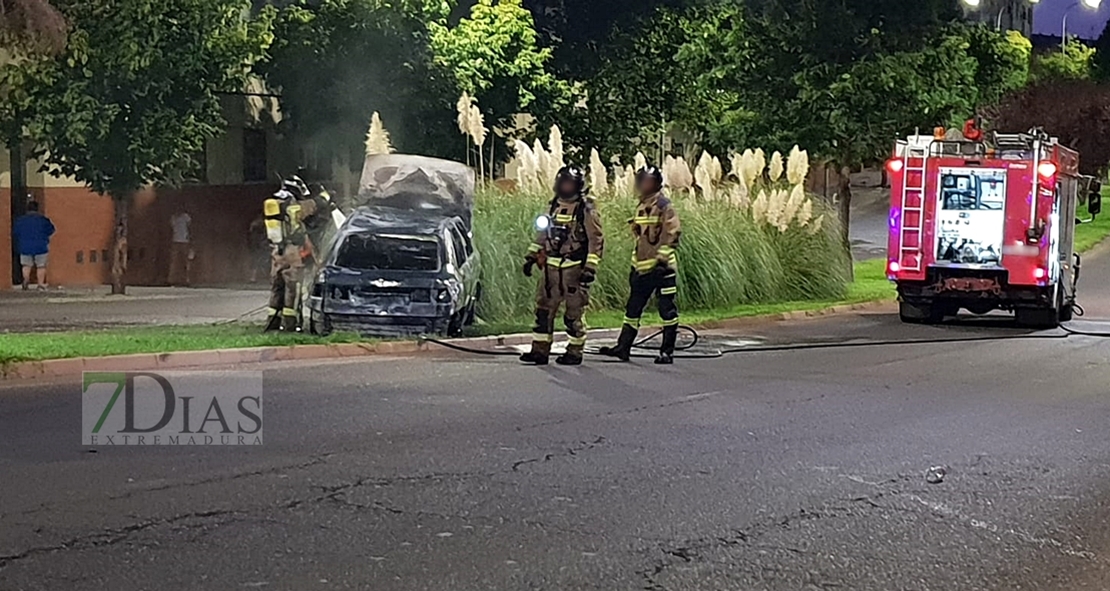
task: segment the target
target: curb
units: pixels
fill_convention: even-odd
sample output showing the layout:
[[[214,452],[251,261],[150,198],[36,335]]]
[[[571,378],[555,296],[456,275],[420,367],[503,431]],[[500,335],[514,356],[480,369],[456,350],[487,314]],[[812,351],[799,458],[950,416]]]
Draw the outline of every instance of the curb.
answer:
[[[6,367],[0,367],[0,382],[8,381],[67,377],[77,375],[85,371],[148,371],[186,369],[210,366],[236,365],[280,361],[298,361],[396,355],[411,355],[443,350],[437,346],[421,341],[389,341],[376,343],[355,343],[190,351],[60,359],[14,363]],[[739,328],[772,321],[793,321],[881,308],[891,303],[881,301],[840,305],[822,309],[737,318],[698,324],[698,329],[719,330]],[[524,345],[531,342],[530,333],[457,339],[451,339],[450,343],[477,348]],[[591,329],[591,335],[603,337],[615,337],[620,329]]]

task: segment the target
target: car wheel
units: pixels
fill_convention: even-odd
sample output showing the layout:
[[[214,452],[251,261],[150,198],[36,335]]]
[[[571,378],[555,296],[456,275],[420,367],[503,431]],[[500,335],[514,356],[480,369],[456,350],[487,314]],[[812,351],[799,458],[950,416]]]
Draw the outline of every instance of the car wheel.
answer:
[[[463,332],[463,323],[465,316],[465,310],[457,313],[456,315],[452,316],[448,323],[446,333],[447,336],[453,338],[461,336]]]

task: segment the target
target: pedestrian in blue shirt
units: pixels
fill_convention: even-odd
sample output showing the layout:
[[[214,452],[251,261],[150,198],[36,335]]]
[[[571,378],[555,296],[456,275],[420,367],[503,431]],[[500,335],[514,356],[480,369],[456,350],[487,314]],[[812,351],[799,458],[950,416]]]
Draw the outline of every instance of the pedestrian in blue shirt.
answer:
[[[39,211],[39,204],[32,200],[28,205],[26,214],[16,219],[13,229],[13,235],[18,248],[23,279],[22,286],[23,290],[27,290],[30,282],[32,269],[36,271],[38,290],[43,291],[47,288],[46,276],[47,256],[50,238],[55,233],[55,228],[51,221]]]

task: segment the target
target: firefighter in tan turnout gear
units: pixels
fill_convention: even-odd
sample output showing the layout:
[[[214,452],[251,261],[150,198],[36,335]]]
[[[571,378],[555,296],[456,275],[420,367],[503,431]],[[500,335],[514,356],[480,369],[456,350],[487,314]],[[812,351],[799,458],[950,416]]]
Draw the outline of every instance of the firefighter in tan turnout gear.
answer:
[[[635,217],[629,220],[635,241],[630,278],[630,294],[626,307],[624,322],[618,343],[615,347],[602,347],[602,354],[628,361],[640,326],[642,314],[652,295],[657,296],[660,317],[663,322],[663,338],[659,355],[655,363],[668,365],[673,363],[679,320],[675,299],[677,294],[677,248],[681,231],[678,215],[670,201],[662,195],[663,179],[661,171],[653,166],[647,166],[636,173],[636,187],[641,196]]]
[[[603,252],[603,234],[599,212],[586,194],[584,172],[577,167],[569,166],[561,169],[557,175],[554,188],[556,194],[547,213],[537,220],[537,236],[530,248],[523,271],[530,278],[536,265],[541,268],[536,300],[536,314],[531,351],[521,356],[521,362],[546,366],[551,351],[556,315],[561,305],[565,304],[564,320],[569,341],[566,352],[555,360],[559,365],[578,365],[582,363],[586,332],[583,315],[589,301],[589,286],[595,279]]]
[[[313,247],[309,239],[306,223],[311,223],[318,214],[326,214],[329,210],[318,203],[321,199],[326,199],[326,192],[316,199],[312,197],[306,184],[297,176],[293,176],[284,181],[280,190],[264,202],[264,219],[267,236],[272,246],[271,287],[266,331],[278,330],[295,331],[300,330],[297,306],[299,285],[306,257],[311,256]]]

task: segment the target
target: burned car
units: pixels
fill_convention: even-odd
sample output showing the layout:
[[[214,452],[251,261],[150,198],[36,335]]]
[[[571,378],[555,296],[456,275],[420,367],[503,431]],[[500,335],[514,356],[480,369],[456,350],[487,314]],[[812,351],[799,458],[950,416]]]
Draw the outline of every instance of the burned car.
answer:
[[[356,206],[325,249],[309,283],[304,313],[311,331],[319,335],[345,330],[368,336],[427,334],[456,335],[473,322],[480,293],[481,260],[472,240],[473,173],[462,164],[412,156],[389,155],[368,157],[359,194],[352,203]]]

